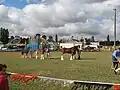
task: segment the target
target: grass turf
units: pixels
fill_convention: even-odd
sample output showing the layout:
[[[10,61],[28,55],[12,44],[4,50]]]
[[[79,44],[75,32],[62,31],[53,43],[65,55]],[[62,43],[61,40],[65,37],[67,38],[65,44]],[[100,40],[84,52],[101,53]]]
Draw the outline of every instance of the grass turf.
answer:
[[[2,63],[6,63],[8,67],[8,71],[12,72],[19,73],[29,74],[34,73],[38,74],[42,76],[47,76],[51,77],[67,79],[71,79],[83,81],[83,80],[88,81],[113,83],[120,83],[120,75],[115,76],[112,70],[110,69],[111,67],[112,62],[111,57],[112,52],[83,52],[81,56],[81,60],[76,60],[70,61],[69,59],[69,55],[65,55],[65,60],[63,61],[60,60],[60,53],[58,52],[53,52],[52,55],[52,59],[40,60],[39,58],[38,60],[34,59],[20,59],[20,53],[14,52],[0,52],[0,62]],[[54,89],[50,89],[48,90],[52,90]]]

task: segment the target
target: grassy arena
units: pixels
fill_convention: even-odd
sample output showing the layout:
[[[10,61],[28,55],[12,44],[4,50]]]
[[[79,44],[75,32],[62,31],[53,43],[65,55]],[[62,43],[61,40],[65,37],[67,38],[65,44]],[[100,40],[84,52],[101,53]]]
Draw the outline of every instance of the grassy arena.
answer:
[[[76,60],[70,61],[69,59],[69,55],[67,55],[65,56],[65,60],[63,61],[60,60],[60,53],[58,52],[53,52],[52,55],[52,59],[44,60],[37,59],[39,60],[33,59],[24,60],[26,59],[20,59],[20,53],[14,52],[0,52],[0,62],[2,63],[6,63],[8,66],[8,71],[12,72],[21,73],[29,74],[34,73],[38,74],[42,76],[47,76],[56,78],[69,79],[90,81],[104,82],[113,83],[120,83],[120,75],[117,76],[117,80],[112,70],[110,70],[111,64],[111,56],[112,52],[83,52],[82,55],[82,59],[80,60]],[[62,89],[56,89],[59,90],[64,90]],[[51,90],[55,90],[53,89],[48,89]],[[47,90],[46,88],[45,90]]]

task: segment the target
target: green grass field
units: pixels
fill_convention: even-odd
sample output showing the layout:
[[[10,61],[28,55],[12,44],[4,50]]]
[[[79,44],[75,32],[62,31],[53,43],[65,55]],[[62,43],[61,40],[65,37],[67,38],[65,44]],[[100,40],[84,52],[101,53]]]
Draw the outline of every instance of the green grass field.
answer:
[[[34,59],[20,59],[20,53],[16,52],[0,52],[0,62],[3,63],[7,64],[9,73],[10,72],[19,73],[28,74],[35,73],[41,76],[46,76],[51,77],[64,79],[77,80],[84,81],[82,80],[88,81],[99,82],[116,83],[120,83],[120,75],[117,75],[117,79],[116,79],[114,74],[112,70],[110,68],[112,63],[111,56],[112,52],[83,52],[81,56],[81,60],[76,60],[70,61],[69,59],[69,55],[65,55],[65,60],[63,61],[60,60],[60,53],[58,52],[53,52],[52,55],[52,59],[40,60],[39,58],[38,60]],[[42,90],[64,90],[59,88],[55,89],[52,89],[48,88],[50,89],[39,89]],[[66,88],[65,90],[67,90]]]

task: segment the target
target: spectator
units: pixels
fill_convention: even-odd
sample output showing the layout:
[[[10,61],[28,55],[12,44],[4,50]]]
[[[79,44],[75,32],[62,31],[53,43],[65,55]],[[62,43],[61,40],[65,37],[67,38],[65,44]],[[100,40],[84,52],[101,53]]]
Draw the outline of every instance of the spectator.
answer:
[[[7,66],[4,64],[5,65],[1,64],[0,65],[0,90],[9,90],[9,86],[8,81],[6,74],[6,72]]]

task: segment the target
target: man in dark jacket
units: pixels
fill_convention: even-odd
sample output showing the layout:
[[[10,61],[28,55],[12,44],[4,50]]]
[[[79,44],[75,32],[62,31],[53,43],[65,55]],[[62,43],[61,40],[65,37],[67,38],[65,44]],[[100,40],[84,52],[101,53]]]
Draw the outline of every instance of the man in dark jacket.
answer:
[[[2,64],[0,64],[0,90],[9,90],[9,86],[7,77],[6,72],[7,66]]]

